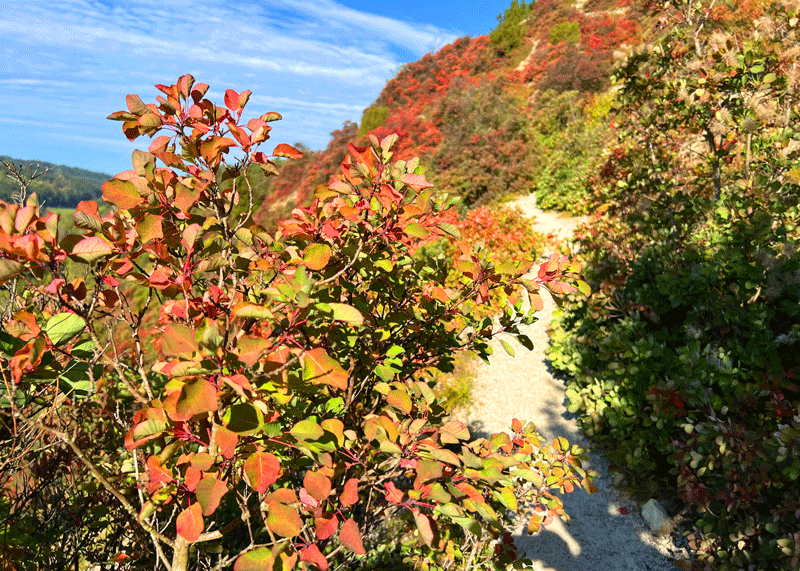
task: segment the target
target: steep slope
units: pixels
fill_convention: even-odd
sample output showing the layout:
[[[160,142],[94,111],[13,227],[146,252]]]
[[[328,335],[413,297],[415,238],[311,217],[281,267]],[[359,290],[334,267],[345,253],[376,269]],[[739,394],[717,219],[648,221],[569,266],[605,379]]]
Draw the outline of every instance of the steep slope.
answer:
[[[490,36],[464,37],[406,66],[388,83],[375,103],[365,110],[360,128],[350,122],[334,134],[326,151],[309,152],[303,160],[283,165],[283,174],[265,193],[264,206],[256,218],[266,224],[297,204],[307,202],[315,186],[325,181],[333,174],[350,143],[359,143],[370,133],[380,138],[392,132],[400,136],[395,156],[404,159],[419,156],[438,188],[462,195],[468,205],[480,204],[504,194],[540,191],[547,206],[571,207],[582,192],[575,172],[586,178],[608,134],[607,117],[611,102],[605,93],[616,50],[639,44],[649,24],[638,5],[624,0],[573,3],[563,0],[541,0],[530,5],[514,2]]]

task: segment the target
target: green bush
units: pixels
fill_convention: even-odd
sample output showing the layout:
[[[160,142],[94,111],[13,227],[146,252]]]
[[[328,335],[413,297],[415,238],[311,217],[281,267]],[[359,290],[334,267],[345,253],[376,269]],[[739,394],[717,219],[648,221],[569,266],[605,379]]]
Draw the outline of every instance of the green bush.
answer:
[[[556,45],[564,41],[575,44],[579,42],[581,38],[580,24],[577,22],[571,22],[565,21],[554,25],[549,32],[549,40],[551,44]]]
[[[362,115],[362,118],[358,133],[361,136],[365,135],[378,128],[383,126],[389,114],[389,110],[388,106],[382,106],[372,106],[365,109]]]
[[[532,6],[532,1],[530,5],[524,0],[521,3],[517,0],[513,0],[510,7],[504,11],[504,13],[497,16],[498,21],[498,25],[490,34],[490,39],[493,44],[501,54],[507,54],[511,52],[522,44],[527,34],[528,30],[527,20],[530,15]]]

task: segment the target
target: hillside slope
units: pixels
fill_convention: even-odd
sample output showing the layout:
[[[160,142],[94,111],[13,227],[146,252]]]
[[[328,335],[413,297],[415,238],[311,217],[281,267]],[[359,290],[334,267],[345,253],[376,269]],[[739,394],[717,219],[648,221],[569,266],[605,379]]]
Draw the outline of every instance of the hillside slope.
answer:
[[[644,39],[651,24],[637,3],[624,0],[573,3],[563,0],[541,0],[530,5],[514,2],[490,36],[464,37],[406,66],[389,81],[376,101],[364,112],[360,126],[350,122],[332,134],[330,145],[324,151],[308,152],[303,159],[283,165],[282,174],[266,191],[266,202],[255,218],[265,224],[278,219],[297,204],[307,203],[315,186],[328,180],[343,158],[348,144],[363,142],[370,133],[380,138],[392,132],[401,136],[394,155],[403,159],[419,156],[438,188],[463,196],[467,205],[478,205],[505,194],[539,191],[545,207],[572,208],[576,195],[582,194],[581,182],[597,163],[601,146],[609,136],[608,115],[612,103],[607,91],[616,50],[629,50]]]
[[[40,203],[49,207],[61,208],[66,207],[74,207],[82,200],[99,200],[101,196],[101,185],[112,177],[108,174],[40,161],[16,159],[6,156],[0,156],[0,199],[9,202],[13,202],[13,195],[19,191],[19,185],[10,173],[7,164],[15,166],[27,178],[38,169],[39,176],[31,183],[28,189],[29,193],[36,192],[39,197]]]

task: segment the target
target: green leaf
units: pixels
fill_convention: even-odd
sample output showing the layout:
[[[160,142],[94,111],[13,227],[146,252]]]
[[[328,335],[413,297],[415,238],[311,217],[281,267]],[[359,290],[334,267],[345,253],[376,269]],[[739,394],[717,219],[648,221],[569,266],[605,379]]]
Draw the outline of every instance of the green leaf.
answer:
[[[56,347],[60,346],[65,344],[85,329],[86,323],[83,318],[73,313],[65,313],[67,312],[54,315],[49,319],[45,327],[45,332]]]
[[[265,306],[264,306],[249,302],[243,302],[238,304],[232,309],[231,314],[236,317],[242,318],[263,319],[273,319],[273,313]]]
[[[417,223],[409,223],[404,229],[404,231],[409,237],[422,239],[428,237],[431,233],[421,225]]]
[[[576,283],[579,291],[585,296],[588,297],[591,295],[591,288],[588,283],[585,282],[579,279]]]
[[[260,547],[243,554],[238,557],[234,565],[234,571],[265,571],[273,568],[274,558],[270,550],[266,547]]]
[[[515,352],[513,348],[509,343],[502,339],[498,339],[501,345],[508,355],[513,356],[511,357],[515,356]]]
[[[225,427],[232,432],[243,435],[250,435],[256,432],[263,423],[263,413],[250,403],[239,403],[231,406],[226,413],[227,421]]]
[[[438,226],[442,231],[451,236],[457,239],[461,239],[461,235],[459,229],[455,225],[447,223],[440,223]]]
[[[305,419],[294,425],[290,432],[296,439],[303,441],[314,441],[319,439],[325,434],[323,429],[314,419]]]
[[[364,319],[363,315],[356,308],[346,304],[340,303],[329,303],[329,305],[333,311],[333,315],[335,320],[341,321],[357,325],[363,325]]]
[[[85,399],[92,391],[92,386],[89,374],[90,364],[74,360],[70,360],[65,367],[63,372],[59,375],[58,380],[59,389],[66,395],[73,399]],[[102,371],[102,367],[98,367],[98,372]],[[98,374],[95,379],[99,376]]]

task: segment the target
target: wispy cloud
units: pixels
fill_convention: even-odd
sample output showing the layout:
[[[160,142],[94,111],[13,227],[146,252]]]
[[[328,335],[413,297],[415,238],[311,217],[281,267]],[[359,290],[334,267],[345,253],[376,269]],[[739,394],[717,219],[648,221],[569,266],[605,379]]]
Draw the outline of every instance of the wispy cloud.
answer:
[[[416,25],[347,8],[331,0],[251,0],[227,4],[212,0],[133,0],[122,3],[110,0],[63,0],[57,3],[11,1],[0,3],[0,84],[5,100],[0,113],[0,120],[11,130],[15,119],[26,120],[26,136],[0,135],[0,154],[36,156],[35,143],[42,145],[46,137],[66,137],[66,126],[47,131],[48,119],[89,131],[70,135],[75,142],[101,146],[118,132],[118,125],[109,126],[103,117],[124,106],[124,94],[137,93],[150,100],[155,94],[153,83],[170,83],[186,71],[220,91],[225,88],[250,89],[255,93],[250,106],[266,106],[283,114],[287,122],[279,130],[291,141],[302,141],[317,149],[326,145],[329,133],[347,120],[356,120],[400,65],[435,50],[456,38],[460,34],[428,25]],[[127,168],[128,159],[118,146],[109,144],[99,163],[119,162],[119,169]],[[44,126],[30,122],[39,117]],[[42,159],[63,162],[51,156]]]

